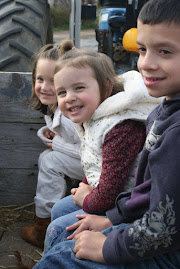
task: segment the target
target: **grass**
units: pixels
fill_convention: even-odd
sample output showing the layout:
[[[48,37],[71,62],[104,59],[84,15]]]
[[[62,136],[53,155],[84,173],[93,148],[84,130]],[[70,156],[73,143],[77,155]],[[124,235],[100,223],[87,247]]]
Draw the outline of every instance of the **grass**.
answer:
[[[95,18],[97,19],[93,21],[91,20],[87,21],[89,20],[83,21],[81,23],[81,29],[84,30],[94,29],[98,28],[98,18]]]
[[[70,15],[70,11],[69,9],[65,9],[51,8],[51,14],[53,29],[55,31],[65,30],[69,30],[69,23]],[[81,23],[81,30],[87,30],[94,29],[98,28],[98,18],[97,16],[96,20],[82,20]]]
[[[69,28],[69,22],[70,10],[66,9],[51,8],[51,17],[52,21],[53,29],[58,30],[68,30]]]

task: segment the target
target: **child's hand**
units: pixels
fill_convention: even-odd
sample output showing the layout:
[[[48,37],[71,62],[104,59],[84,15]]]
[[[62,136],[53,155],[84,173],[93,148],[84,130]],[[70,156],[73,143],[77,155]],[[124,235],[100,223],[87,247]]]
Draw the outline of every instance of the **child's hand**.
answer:
[[[46,144],[51,150],[52,148],[52,143],[51,142],[47,142]]]
[[[48,129],[46,130],[45,130],[43,134],[44,134],[45,137],[51,140],[55,137],[56,134]]]
[[[74,195],[75,195],[76,192],[78,188],[74,188],[72,189],[71,190],[71,194]]]
[[[76,215],[76,218],[81,219],[65,229],[68,231],[69,231],[75,230],[71,235],[66,238],[69,240],[76,239],[76,236],[80,233],[85,230],[96,231],[96,232],[99,231],[99,232],[103,230],[112,226],[112,224],[110,220],[108,218],[96,215],[84,214],[80,214],[82,215]]]
[[[103,234],[99,232],[87,231],[83,231],[83,232],[77,235],[77,240],[75,244],[75,246],[73,250],[75,252],[76,256],[76,258],[81,259],[85,259],[101,263],[105,263],[103,256],[103,252],[102,251],[104,243],[106,239],[106,236]]]
[[[82,207],[83,205],[84,198],[92,191],[92,187],[88,185],[81,182],[75,192],[74,191],[74,189],[71,190],[71,192],[73,195],[73,200],[75,205],[78,205]],[[72,193],[74,192],[74,194]]]

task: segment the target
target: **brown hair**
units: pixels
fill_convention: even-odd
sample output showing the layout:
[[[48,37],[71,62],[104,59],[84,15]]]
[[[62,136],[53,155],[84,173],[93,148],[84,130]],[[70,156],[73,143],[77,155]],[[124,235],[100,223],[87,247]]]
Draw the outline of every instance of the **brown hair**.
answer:
[[[113,95],[123,90],[123,86],[122,82],[115,73],[114,67],[112,62],[110,58],[106,55],[102,53],[74,48],[65,54],[57,61],[55,69],[55,74],[59,71],[65,66],[72,66],[76,68],[80,68],[89,67],[92,69],[94,76],[98,83],[100,91],[101,101],[102,102],[111,95]]]
[[[45,114],[49,113],[52,114],[54,109],[54,105],[52,108],[53,109],[49,111],[48,105],[45,105],[41,103],[35,92],[35,88],[36,74],[37,64],[40,59],[48,59],[56,61],[57,60],[68,51],[71,50],[74,45],[73,42],[69,40],[67,43],[67,41],[63,41],[59,44],[47,44],[40,49],[37,54],[35,54],[32,60],[33,67],[32,68],[32,94],[30,98],[30,105],[35,109],[40,111]]]

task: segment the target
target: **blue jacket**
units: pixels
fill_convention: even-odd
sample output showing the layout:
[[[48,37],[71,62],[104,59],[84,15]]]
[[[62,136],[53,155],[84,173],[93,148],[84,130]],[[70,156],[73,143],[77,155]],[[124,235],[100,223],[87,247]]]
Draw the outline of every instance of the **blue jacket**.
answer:
[[[115,264],[123,264],[133,262],[150,258],[154,256],[180,249],[180,192],[180,95],[168,101],[164,100],[162,104],[157,107],[149,116],[147,120],[147,137],[137,172],[136,182],[136,186],[132,192],[125,192],[120,194],[117,198],[115,208],[107,212],[108,217],[114,225],[122,223],[130,223],[126,228],[114,230],[108,236],[104,244],[103,251],[104,258],[107,263]]]

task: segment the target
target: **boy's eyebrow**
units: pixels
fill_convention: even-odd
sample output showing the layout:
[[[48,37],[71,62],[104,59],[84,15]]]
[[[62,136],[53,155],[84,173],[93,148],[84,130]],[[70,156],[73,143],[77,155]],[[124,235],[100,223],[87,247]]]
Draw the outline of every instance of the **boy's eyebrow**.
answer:
[[[157,47],[161,46],[160,47],[162,46],[163,48],[163,46],[168,47],[174,47],[175,46],[174,43],[169,40],[169,41],[166,40],[165,42],[161,41],[153,44],[153,46]],[[146,46],[142,43],[144,42],[141,42],[137,40],[136,39],[136,43],[137,45],[141,45]]]

